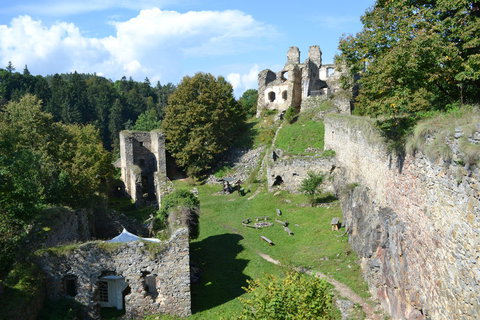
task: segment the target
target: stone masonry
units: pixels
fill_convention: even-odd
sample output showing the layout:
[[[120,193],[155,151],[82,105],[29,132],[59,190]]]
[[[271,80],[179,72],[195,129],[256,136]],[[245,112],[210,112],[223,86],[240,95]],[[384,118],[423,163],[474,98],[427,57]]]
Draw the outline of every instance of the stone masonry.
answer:
[[[149,314],[161,313],[179,316],[187,316],[191,314],[190,280],[189,263],[189,237],[187,228],[183,227],[174,232],[170,240],[162,243],[151,243],[139,241],[124,243],[108,243],[100,241],[88,242],[71,247],[46,249],[39,254],[39,264],[47,276],[47,297],[54,300],[62,297],[69,296],[68,287],[65,283],[66,279],[75,279],[75,292],[70,293],[72,299],[82,305],[84,311],[83,319],[100,319],[99,286],[99,281],[104,274],[113,274],[123,278],[126,283],[126,288],[122,297],[126,313],[124,319],[137,319]]]
[[[337,162],[337,189],[341,195],[343,212],[350,243],[361,259],[365,277],[374,297],[378,298],[394,319],[465,319],[471,320],[480,318],[480,170],[476,167],[467,167],[453,162],[433,161],[420,153],[398,159],[389,154],[379,138],[363,119],[349,116],[330,115],[325,118],[325,148],[335,149]]]
[[[308,57],[304,63],[300,63],[300,50],[296,47],[290,47],[287,53],[287,61],[283,69],[276,73],[268,69],[261,71],[258,76],[258,90],[257,117],[260,116],[263,110],[273,110],[284,111],[291,106],[299,110],[310,97],[316,97],[321,96],[326,98],[332,94],[338,84],[339,73],[335,73],[335,66],[330,64],[326,65],[322,65],[322,53],[319,46],[315,45],[309,48]]]
[[[165,135],[159,131],[153,131],[149,132],[143,131],[121,131],[120,136],[121,176],[122,180],[125,184],[125,190],[135,202],[137,204],[143,204],[144,201],[156,199],[159,204],[164,191],[167,179],[166,172]]]

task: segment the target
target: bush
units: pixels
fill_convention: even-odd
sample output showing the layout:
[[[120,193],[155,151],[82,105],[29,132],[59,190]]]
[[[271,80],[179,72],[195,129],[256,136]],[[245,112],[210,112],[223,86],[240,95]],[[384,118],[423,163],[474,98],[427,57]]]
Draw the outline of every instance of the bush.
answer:
[[[306,319],[334,319],[333,297],[331,291],[331,286],[325,280],[306,276],[299,273],[290,272],[283,279],[279,279],[274,276],[268,276],[266,281],[255,281],[247,280],[249,285],[248,288],[244,288],[249,294],[247,298],[239,298],[244,306],[241,316],[237,319],[268,319],[272,320],[281,319],[295,319],[299,320]]]
[[[162,199],[161,206],[157,213],[155,221],[155,230],[158,230],[167,226],[167,222],[184,225],[188,226],[191,238],[193,239],[198,236],[198,215],[200,203],[197,197],[188,190],[180,189],[173,192],[167,195]],[[169,215],[174,211],[175,216],[169,219]],[[187,210],[179,210],[176,208],[184,208]]]
[[[303,180],[301,186],[299,190],[300,191],[304,193],[310,198],[311,203],[312,207],[315,203],[315,196],[319,194],[320,192],[320,185],[323,183],[325,175],[323,174],[317,174],[313,172],[308,172],[308,177]]]
[[[286,121],[289,123],[293,123],[297,117],[298,113],[298,111],[292,106],[290,106],[286,111],[284,117],[285,121]]]

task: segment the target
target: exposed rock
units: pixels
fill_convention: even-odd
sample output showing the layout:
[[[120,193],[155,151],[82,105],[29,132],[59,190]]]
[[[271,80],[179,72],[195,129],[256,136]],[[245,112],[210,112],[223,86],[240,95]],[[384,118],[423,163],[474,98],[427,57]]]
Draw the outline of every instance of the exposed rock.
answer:
[[[456,164],[441,161],[433,162],[419,152],[415,157],[393,158],[366,124],[357,125],[359,120],[344,116],[332,115],[325,118],[325,147],[335,150],[337,159],[336,182],[337,190],[341,197],[345,223],[351,245],[361,258],[363,270],[373,296],[378,298],[394,319],[478,319],[480,315],[480,212],[480,173],[477,167],[461,168]],[[457,142],[449,141],[452,146]]]

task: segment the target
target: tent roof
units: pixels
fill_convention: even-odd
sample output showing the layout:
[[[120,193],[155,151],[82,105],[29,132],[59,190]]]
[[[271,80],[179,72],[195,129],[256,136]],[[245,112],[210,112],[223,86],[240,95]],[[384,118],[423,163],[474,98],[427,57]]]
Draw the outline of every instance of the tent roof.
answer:
[[[161,242],[161,240],[154,238],[143,238],[136,235],[127,231],[124,227],[123,231],[117,236],[112,239],[107,241],[108,242],[124,243],[129,242],[142,240],[144,241],[157,242]]]

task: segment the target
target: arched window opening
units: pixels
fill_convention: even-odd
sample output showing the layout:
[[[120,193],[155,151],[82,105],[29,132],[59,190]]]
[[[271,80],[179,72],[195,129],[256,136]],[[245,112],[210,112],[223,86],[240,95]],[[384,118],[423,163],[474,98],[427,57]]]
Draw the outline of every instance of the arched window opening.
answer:
[[[269,92],[268,94],[268,98],[270,102],[274,102],[276,97],[275,92],[271,91],[273,92]]]
[[[287,90],[286,90],[282,92],[282,96],[283,100],[287,100],[288,96],[288,94]]]

